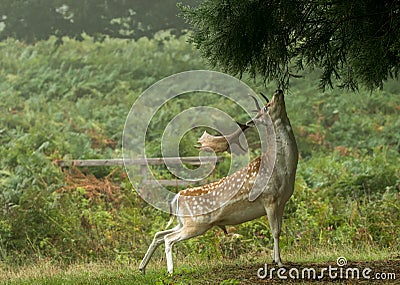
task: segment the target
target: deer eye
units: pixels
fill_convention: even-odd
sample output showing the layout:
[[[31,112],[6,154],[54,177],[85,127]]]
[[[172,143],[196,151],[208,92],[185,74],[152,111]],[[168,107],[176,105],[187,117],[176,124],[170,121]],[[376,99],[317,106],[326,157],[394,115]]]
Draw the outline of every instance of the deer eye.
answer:
[[[263,108],[264,112],[266,112],[268,111],[268,106],[264,106],[264,110]]]

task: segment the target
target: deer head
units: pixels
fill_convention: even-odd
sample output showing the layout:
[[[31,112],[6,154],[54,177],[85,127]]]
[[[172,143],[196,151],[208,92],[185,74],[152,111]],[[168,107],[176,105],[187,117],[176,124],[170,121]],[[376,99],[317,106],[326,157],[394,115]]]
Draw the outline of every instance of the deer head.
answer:
[[[276,90],[270,102],[265,95],[261,93],[261,95],[266,99],[266,103],[262,108],[257,104],[257,100],[253,97],[254,101],[256,102],[257,108],[257,114],[253,119],[246,123],[247,126],[252,126],[255,124],[266,124],[266,116],[267,114],[271,117],[272,121],[276,121],[278,119],[286,119],[287,117],[285,104],[284,99],[283,90]]]

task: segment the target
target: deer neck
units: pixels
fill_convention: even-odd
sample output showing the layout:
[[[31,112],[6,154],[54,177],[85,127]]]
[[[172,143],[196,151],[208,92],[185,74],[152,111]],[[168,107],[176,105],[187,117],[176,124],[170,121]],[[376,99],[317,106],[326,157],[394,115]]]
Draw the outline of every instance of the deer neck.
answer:
[[[282,169],[287,174],[294,175],[297,167],[298,157],[298,152],[297,145],[290,122],[285,112],[283,115],[275,118],[273,116],[266,124],[266,135],[267,151],[261,156],[265,170],[269,172],[271,163],[274,164],[275,171]]]

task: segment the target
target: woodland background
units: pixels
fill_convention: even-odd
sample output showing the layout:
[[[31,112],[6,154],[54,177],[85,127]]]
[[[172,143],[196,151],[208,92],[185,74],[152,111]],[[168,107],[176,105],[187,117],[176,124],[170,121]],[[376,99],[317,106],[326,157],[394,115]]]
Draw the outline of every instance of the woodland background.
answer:
[[[199,55],[186,41],[185,36],[177,37],[166,32],[137,40],[106,39],[100,43],[87,36],[83,41],[64,39],[64,44],[56,48],[54,38],[31,45],[10,39],[0,43],[0,186],[0,258],[4,263],[21,264],[40,258],[49,258],[66,262],[105,260],[127,263],[142,257],[155,232],[164,227],[168,216],[143,202],[132,188],[122,167],[76,168],[61,169],[54,162],[59,159],[121,158],[121,139],[125,119],[133,102],[147,87],[168,75],[187,70],[208,68]],[[316,247],[329,248],[348,246],[356,251],[366,247],[399,251],[400,225],[399,164],[400,152],[400,88],[398,82],[388,82],[383,90],[371,92],[362,90],[357,93],[336,90],[323,92],[317,89],[318,71],[305,72],[304,77],[293,82],[286,97],[288,111],[300,149],[300,157],[295,192],[286,209],[282,240],[283,248],[311,250]],[[230,229],[235,235],[226,237],[220,230],[212,230],[204,236],[179,244],[177,254],[188,258],[192,255],[199,255],[205,258],[234,257],[244,253],[263,251],[271,246],[272,241],[268,222],[263,218]],[[224,109],[240,120],[240,113],[218,97],[201,95],[175,99],[152,120],[148,141],[148,157],[160,157],[159,145],[163,124],[174,113],[200,103]],[[198,155],[193,145],[204,130],[195,129],[184,137],[181,143],[181,156]],[[249,79],[243,78],[254,89],[268,94],[274,87]],[[229,167],[228,154],[210,179],[220,178]],[[259,153],[255,137],[250,130],[247,134],[253,157]],[[165,171],[159,170],[160,178],[174,179]]]
[[[129,279],[134,284],[181,284],[165,276],[164,250],[158,250],[149,265],[158,268],[145,280],[129,266],[136,269],[155,233],[166,226],[168,215],[143,202],[132,187],[122,167],[60,168],[56,162],[63,159],[121,158],[122,133],[126,117],[136,98],[155,82],[178,72],[200,69],[225,70],[206,62],[207,47],[216,50],[209,40],[200,51],[189,40],[187,26],[177,15],[176,1],[157,1],[124,1],[120,0],[88,1],[35,0],[31,1],[1,1],[0,9],[0,281],[17,272],[28,272],[33,278],[52,274],[48,267],[40,270],[42,262],[59,266],[54,272],[66,272],[69,265],[83,265],[78,271],[86,276],[89,264],[109,264],[126,268],[126,272],[112,270],[104,275],[123,283]],[[321,89],[321,79],[326,79],[325,70],[305,68],[298,73],[301,78],[291,78],[286,97],[287,111],[292,124],[300,152],[295,191],[285,210],[281,243],[284,260],[317,261],[335,260],[339,255],[355,256],[356,260],[395,259],[398,266],[400,247],[400,84],[375,70],[378,80],[367,89],[359,88],[353,92],[337,87],[343,83],[334,80]],[[223,276],[230,276],[224,284],[239,284],[241,262],[268,262],[273,242],[267,219],[261,218],[229,229],[230,235],[226,236],[218,229],[211,230],[204,235],[178,244],[175,251],[179,264],[176,269],[192,280],[182,284],[211,278],[210,269],[200,265],[228,267]],[[222,109],[241,123],[248,119],[237,106],[221,97],[200,93],[176,98],[161,108],[150,124],[146,146],[147,157],[161,157],[160,140],[166,124],[176,114],[192,106],[212,106]],[[265,83],[269,77],[243,73],[242,80],[256,91],[270,95],[277,87],[275,83]],[[197,156],[199,151],[193,147],[205,129],[196,128],[185,135],[180,143],[180,156]],[[223,154],[224,158],[208,180],[213,181],[225,175],[230,167],[230,154]],[[381,1],[356,2],[359,10],[354,10],[352,1],[343,1],[348,4],[333,7],[363,13],[363,5],[381,5]],[[253,158],[260,154],[256,134],[250,129],[246,134]],[[397,1],[386,1],[392,12],[390,31],[398,31]],[[159,179],[175,179],[164,167],[151,167]],[[227,26],[217,16],[224,13],[226,6],[221,5],[211,17],[217,17],[210,24]],[[94,284],[94,278],[101,275],[99,270],[90,278],[70,283]],[[257,274],[252,267],[241,280],[249,280]],[[237,6],[245,3],[250,10],[255,1],[233,1]],[[345,21],[338,21],[357,31],[354,35],[359,37],[359,25],[347,25]],[[207,9],[201,9],[193,21],[204,19],[201,13],[209,13]],[[281,20],[280,9],[274,1],[277,22]],[[328,28],[339,18],[329,14]],[[389,32],[384,35],[393,42],[397,37]],[[200,34],[209,25],[200,21]],[[341,54],[337,66],[346,67]],[[290,1],[277,1],[288,5],[287,11],[292,11]],[[218,4],[206,0],[209,9]],[[367,57],[373,67],[377,58]],[[321,1],[314,1],[313,5],[326,5]],[[69,278],[62,275],[59,285]],[[185,6],[196,1],[183,1]],[[285,64],[292,64],[285,55]],[[369,51],[378,51],[374,45]]]

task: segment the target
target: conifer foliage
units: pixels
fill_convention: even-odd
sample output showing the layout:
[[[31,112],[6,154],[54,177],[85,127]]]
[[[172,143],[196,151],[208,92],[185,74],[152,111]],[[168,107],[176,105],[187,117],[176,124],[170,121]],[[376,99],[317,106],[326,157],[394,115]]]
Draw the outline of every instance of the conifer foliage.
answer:
[[[260,75],[267,81],[276,80],[279,87],[287,87],[290,78],[297,75],[305,66],[322,69],[321,88],[339,86],[356,90],[361,84],[369,89],[381,88],[388,78],[397,78],[400,64],[400,0],[285,0],[206,0],[196,7],[181,6],[183,15],[194,31],[191,40],[212,64],[223,67],[227,71],[234,74],[240,74],[247,72],[253,76]]]

